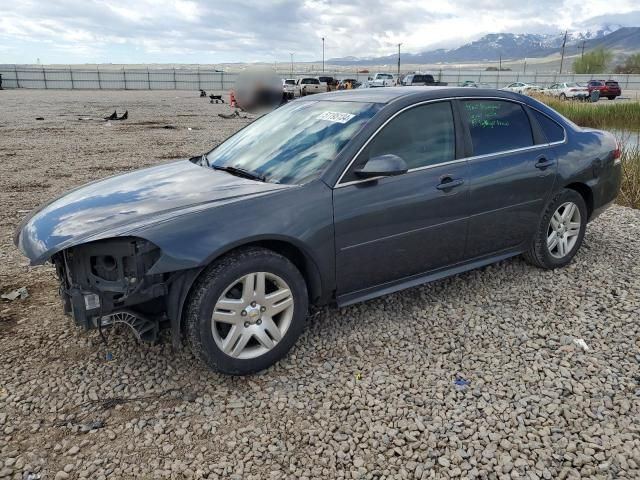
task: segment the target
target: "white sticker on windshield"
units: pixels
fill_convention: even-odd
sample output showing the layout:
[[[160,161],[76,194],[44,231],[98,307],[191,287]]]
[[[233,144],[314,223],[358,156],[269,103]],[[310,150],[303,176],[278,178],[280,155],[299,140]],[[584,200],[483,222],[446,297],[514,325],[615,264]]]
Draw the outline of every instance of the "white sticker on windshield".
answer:
[[[355,115],[347,113],[335,112],[327,111],[320,114],[317,118],[320,120],[324,120],[332,122],[340,123],[344,124],[351,120]]]

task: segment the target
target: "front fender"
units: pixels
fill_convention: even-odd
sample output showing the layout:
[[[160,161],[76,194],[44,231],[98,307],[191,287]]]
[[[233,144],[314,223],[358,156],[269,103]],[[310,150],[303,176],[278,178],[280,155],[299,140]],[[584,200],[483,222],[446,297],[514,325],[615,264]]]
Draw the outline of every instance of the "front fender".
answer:
[[[266,198],[249,198],[242,201],[175,217],[169,221],[156,223],[127,233],[150,241],[161,249],[162,254],[149,273],[156,274],[204,267],[223,254],[242,245],[267,241],[278,241],[292,245],[313,262],[321,278],[323,289],[332,288],[335,283],[335,260],[332,197],[331,189],[320,181],[314,181],[300,187],[274,192]]]

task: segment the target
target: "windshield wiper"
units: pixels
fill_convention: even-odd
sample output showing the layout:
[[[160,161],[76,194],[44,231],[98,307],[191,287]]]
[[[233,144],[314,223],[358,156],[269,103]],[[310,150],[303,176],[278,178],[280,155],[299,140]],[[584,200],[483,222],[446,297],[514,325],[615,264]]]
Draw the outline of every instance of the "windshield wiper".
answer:
[[[231,166],[226,166],[210,165],[213,169],[227,172],[233,175],[241,177],[259,181],[266,182],[265,176],[256,173],[239,167]]]

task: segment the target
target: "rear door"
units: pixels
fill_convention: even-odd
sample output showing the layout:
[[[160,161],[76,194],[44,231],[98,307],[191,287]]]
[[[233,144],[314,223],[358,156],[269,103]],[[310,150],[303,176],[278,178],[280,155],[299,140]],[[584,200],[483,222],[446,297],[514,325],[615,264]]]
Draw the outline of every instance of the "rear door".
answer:
[[[385,125],[355,159],[334,190],[334,215],[338,296],[373,288],[377,288],[458,262],[463,256],[466,239],[468,208],[467,166],[460,143],[456,143],[456,131],[451,101],[440,101],[412,107],[400,113]],[[384,154],[395,154],[404,159],[410,169],[406,174],[364,181],[352,173],[372,157]]]
[[[546,140],[542,141],[539,127],[534,122],[535,132],[532,128],[532,118],[522,104],[506,100],[490,99],[460,100],[461,112],[466,128],[467,139],[472,155],[469,159],[470,205],[469,232],[465,252],[466,259],[476,258],[520,247],[531,240],[544,206],[548,200],[554,183],[557,164],[553,149]]]

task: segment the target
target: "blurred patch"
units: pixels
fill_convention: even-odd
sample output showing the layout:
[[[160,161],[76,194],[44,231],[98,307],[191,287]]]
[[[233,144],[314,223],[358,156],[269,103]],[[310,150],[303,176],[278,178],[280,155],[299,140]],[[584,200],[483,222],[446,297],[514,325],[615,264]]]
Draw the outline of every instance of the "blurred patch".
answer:
[[[247,72],[239,75],[236,81],[233,93],[237,107],[245,111],[255,113],[263,113],[275,109],[287,101],[283,92],[282,81],[279,77],[272,73],[266,72]]]

